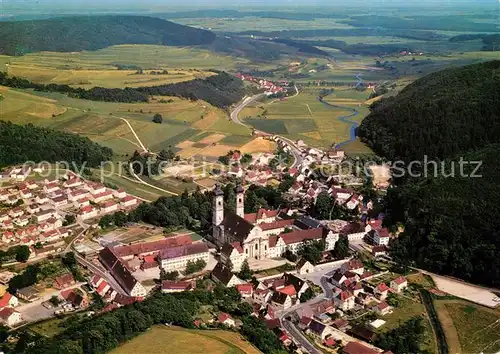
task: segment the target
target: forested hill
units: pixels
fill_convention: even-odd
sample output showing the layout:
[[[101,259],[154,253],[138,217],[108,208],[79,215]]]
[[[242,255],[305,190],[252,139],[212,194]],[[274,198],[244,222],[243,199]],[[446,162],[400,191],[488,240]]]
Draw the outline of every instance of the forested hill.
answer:
[[[91,141],[87,138],[74,134],[61,132],[29,125],[22,126],[13,124],[9,122],[0,121],[0,167],[24,163],[28,161],[39,162],[45,161],[48,162],[67,161],[70,165],[74,162],[75,166],[82,166],[85,162],[87,167],[98,167],[101,162],[111,159],[113,153],[111,149],[99,145]]]
[[[157,18],[142,16],[121,16],[110,15],[100,16],[92,16],[64,17],[44,20],[26,21],[0,22],[0,54],[15,55],[22,55],[26,53],[40,51],[49,51],[66,52],[101,49],[109,46],[123,44],[189,45],[200,45],[212,43],[216,36],[212,32],[178,24]]]
[[[439,273],[454,276],[478,284],[485,284],[500,287],[500,220],[497,215],[497,206],[500,199],[500,189],[497,184],[500,179],[500,144],[494,144],[463,155],[465,161],[482,161],[482,166],[473,174],[481,177],[471,177],[477,164],[468,164],[464,166],[464,176],[447,177],[440,175],[419,179],[411,178],[395,189],[389,190],[388,201],[393,221],[402,221],[406,229],[391,245],[391,255],[395,260]],[[459,159],[454,159],[456,175],[460,174]],[[452,161],[445,163],[447,175],[452,171]]]
[[[371,108],[371,112],[363,121],[358,130],[358,135],[377,153],[391,160],[401,159],[406,161],[413,160],[421,160],[425,154],[432,158],[442,158],[453,157],[460,153],[484,146],[489,143],[500,142],[500,62],[499,60],[436,72],[420,79],[409,85],[396,96],[379,101]]]

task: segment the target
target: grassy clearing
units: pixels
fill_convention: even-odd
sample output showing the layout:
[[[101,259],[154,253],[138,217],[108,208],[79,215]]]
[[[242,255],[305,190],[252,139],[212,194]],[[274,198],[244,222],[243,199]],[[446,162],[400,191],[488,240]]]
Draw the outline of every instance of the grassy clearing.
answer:
[[[424,306],[422,303],[414,301],[405,297],[399,296],[399,306],[394,309],[392,313],[381,317],[386,323],[379,330],[379,332],[386,332],[399,326],[413,317],[418,316],[422,316],[424,319],[424,324],[426,328],[426,333],[424,341],[420,344],[423,350],[427,349],[431,353],[437,353],[437,347],[433,331]]]
[[[221,144],[239,146],[241,146],[253,140],[253,137],[251,136],[231,135],[232,136],[227,136],[221,140],[220,141]]]
[[[436,300],[435,303],[440,314],[440,318],[450,318],[454,328],[451,328],[451,324],[445,321],[444,328],[448,337],[453,338],[453,332],[458,338],[460,347],[463,353],[476,353],[480,352],[489,353],[497,353],[500,349],[500,310],[489,309],[461,300]],[[441,314],[445,311],[444,316]]]
[[[48,337],[52,337],[62,332],[65,328],[59,325],[67,319],[65,318],[53,318],[51,319],[45,320],[29,326],[29,329],[38,334],[44,336]]]
[[[112,354],[139,353],[143,353],[147,347],[147,352],[153,354],[158,353],[165,353],[166,348],[174,348],[177,353],[193,354],[201,353],[212,354],[226,353],[237,354],[256,354],[260,352],[252,346],[235,332],[213,331],[189,330],[177,328],[171,328],[156,326],[147,332],[131,340],[115,350],[111,351]]]

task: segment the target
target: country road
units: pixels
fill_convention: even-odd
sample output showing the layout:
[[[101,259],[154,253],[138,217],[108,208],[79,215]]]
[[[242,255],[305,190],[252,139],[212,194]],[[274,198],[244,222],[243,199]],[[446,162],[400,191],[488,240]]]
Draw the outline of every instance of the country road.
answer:
[[[247,106],[251,103],[265,96],[265,94],[260,94],[245,98],[242,102],[238,104],[230,114],[230,119],[235,123],[243,126],[250,127],[239,120],[239,113]],[[294,168],[302,164],[303,160],[302,156],[300,151],[293,141],[285,137],[273,134],[289,146],[292,153],[295,159],[294,163],[289,168]],[[298,96],[299,92],[298,88],[295,86],[296,93],[293,97]]]
[[[148,152],[148,150],[144,145],[129,122],[127,119],[121,117],[117,117],[126,123],[131,131],[138,142],[140,146],[144,151],[144,152]]]

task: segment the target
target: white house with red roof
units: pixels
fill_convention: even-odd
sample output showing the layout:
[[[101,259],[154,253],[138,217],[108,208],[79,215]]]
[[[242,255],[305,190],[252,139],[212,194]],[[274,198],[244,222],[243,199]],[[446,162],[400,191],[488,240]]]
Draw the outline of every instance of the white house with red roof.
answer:
[[[358,259],[352,259],[347,262],[343,264],[342,263],[341,269],[343,273],[344,273],[348,271],[361,275],[364,273],[364,266],[362,262]]]
[[[374,306],[373,309],[376,313],[383,316],[392,312],[392,307],[388,305],[385,301],[381,301],[381,302]]]
[[[374,234],[373,240],[374,240],[375,245],[382,245],[387,246],[389,243],[390,237],[389,230],[386,228],[382,228],[380,229],[375,231]]]
[[[96,217],[98,214],[98,212],[96,208],[91,205],[89,205],[84,207],[83,207],[79,210],[77,218],[81,220],[85,220]]]
[[[8,292],[6,292],[0,299],[0,309],[2,309],[6,307],[14,307],[18,306],[19,302],[17,298]]]
[[[1,321],[5,324],[10,327],[13,327],[17,325],[23,321],[21,314],[13,309],[9,307],[6,307],[1,310],[0,311],[0,321]]]
[[[126,208],[134,206],[138,204],[138,199],[132,196],[127,195],[126,197],[121,200],[121,205]]]
[[[192,281],[175,281],[163,280],[161,286],[161,291],[164,293],[172,293],[188,291],[192,291],[196,288],[196,284]]]
[[[229,327],[234,327],[235,325],[235,321],[229,314],[222,312],[218,315],[218,322]]]
[[[384,283],[381,283],[377,285],[374,290],[374,294],[381,300],[385,300],[385,299],[387,296],[390,288]]]
[[[119,204],[111,200],[106,202],[101,206],[101,211],[104,213],[109,213],[114,212],[118,210]]]
[[[242,284],[237,284],[235,287],[238,292],[241,296],[243,298],[251,298],[253,295],[253,284],[251,283],[246,283]]]
[[[403,276],[401,276],[391,281],[390,284],[391,288],[397,293],[399,293],[405,289],[408,285],[407,278]]]
[[[113,199],[113,193],[114,192],[105,190],[104,192],[98,193],[93,193],[90,198],[93,202],[97,203],[101,203],[111,199]]]
[[[344,311],[347,311],[355,307],[355,298],[354,296],[351,292],[347,291],[341,291],[334,299],[334,300],[337,306]]]
[[[127,194],[124,189],[119,189],[117,190],[113,190],[113,194],[115,198],[122,199],[126,197],[127,195]]]

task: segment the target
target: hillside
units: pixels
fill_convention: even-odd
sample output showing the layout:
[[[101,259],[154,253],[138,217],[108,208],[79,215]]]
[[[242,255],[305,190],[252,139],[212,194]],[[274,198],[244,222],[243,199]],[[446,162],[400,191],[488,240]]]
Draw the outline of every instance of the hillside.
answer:
[[[215,34],[209,31],[193,28],[157,18],[142,16],[121,16],[107,15],[105,16],[92,16],[64,17],[44,20],[26,21],[0,22],[0,54],[15,55],[22,55],[26,53],[40,51],[72,52],[76,51],[101,49],[112,45],[129,44],[191,45],[209,44],[215,40]]]
[[[389,190],[387,198],[388,216],[384,222],[391,227],[401,222],[405,227],[404,232],[391,243],[391,254],[397,261],[474,282],[496,286],[500,285],[500,262],[497,256],[500,251],[500,225],[495,213],[500,193],[497,182],[500,177],[500,168],[498,161],[500,149],[500,60],[441,71],[418,80],[404,89],[395,97],[381,100],[372,106],[370,115],[363,121],[357,133],[379,154],[391,161],[399,168],[398,160],[403,160],[409,168],[412,161],[424,161],[424,154],[431,160],[443,161],[439,164],[413,165],[412,169],[413,175],[395,179],[396,187]],[[428,176],[416,177],[415,173],[426,171]],[[476,172],[476,161],[483,162]],[[472,163],[461,166],[460,160]]]
[[[496,207],[500,198],[500,190],[497,183],[500,178],[500,168],[499,164],[500,144],[494,144],[463,155],[465,161],[482,161],[482,165],[478,173],[482,178],[432,176],[421,179],[410,179],[396,189],[389,191],[388,199],[393,221],[403,221],[406,230],[391,245],[391,255],[398,261],[436,272],[464,279],[476,283],[500,287],[500,220],[496,215]],[[464,169],[465,174],[471,175],[476,165],[466,165]],[[452,161],[447,161],[446,172],[450,173]],[[458,159],[454,159],[457,175],[459,170]]]
[[[112,155],[112,150],[101,146],[91,141],[87,138],[74,134],[61,132],[44,128],[37,127],[30,125],[21,126],[8,122],[0,121],[0,167],[23,163],[28,161],[37,162],[50,162],[67,161],[70,165],[81,166],[86,162],[86,167],[98,167],[101,162],[111,159]]]
[[[358,135],[377,153],[391,160],[421,160],[425,154],[430,158],[447,158],[473,149],[482,147],[489,143],[500,142],[500,61],[489,62],[450,69],[435,73],[418,80],[406,87],[399,95],[379,101],[372,106],[371,113],[367,116],[358,129]]]

